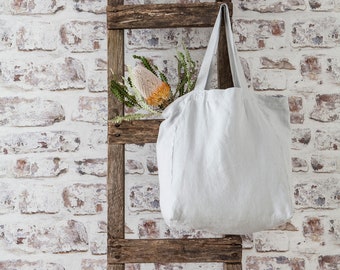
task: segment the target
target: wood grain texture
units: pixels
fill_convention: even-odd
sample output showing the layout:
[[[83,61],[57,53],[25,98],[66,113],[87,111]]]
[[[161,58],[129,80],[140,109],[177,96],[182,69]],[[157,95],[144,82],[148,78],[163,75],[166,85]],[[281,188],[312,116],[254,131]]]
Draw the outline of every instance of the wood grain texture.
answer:
[[[120,144],[129,144],[136,143],[134,144],[145,143],[154,143],[157,141],[159,126],[162,120],[146,120],[128,121],[130,122],[124,121],[118,125],[111,122],[108,127],[109,143]]]
[[[224,262],[223,265],[223,270],[242,270],[242,250],[241,252],[241,260],[239,262],[235,263],[230,263]],[[234,239],[241,247],[242,249],[242,240],[241,236],[239,236],[233,235]],[[227,238],[231,236],[226,235],[225,237]]]
[[[110,270],[125,270],[125,264],[107,264],[107,268],[105,269]]]
[[[213,26],[219,7],[222,2],[216,3],[201,3],[179,4],[157,4],[135,5],[130,5],[108,6],[107,9],[107,19],[108,29],[117,29],[160,28],[183,27],[206,27]],[[225,1],[231,6],[231,1]]]
[[[223,270],[242,270],[242,263],[240,262],[241,263],[233,264],[224,263],[223,268],[224,266]]]
[[[125,170],[124,166],[125,162],[124,152],[124,145],[116,145],[108,144],[108,161],[107,190],[108,212],[107,230],[108,234],[108,242],[113,238],[124,238],[125,217],[124,216],[125,174]],[[108,42],[108,49],[107,53],[108,59],[108,86],[112,78],[111,70],[120,77],[124,74],[124,34],[123,30],[115,31],[109,30],[107,34]],[[112,119],[114,116],[123,114],[123,105],[114,98],[112,93],[108,90],[108,119]],[[125,270],[125,264],[107,264],[107,270]],[[108,5],[120,5],[124,3],[124,0],[107,0]]]
[[[114,239],[109,243],[108,252],[109,263],[163,263],[176,262],[180,263],[199,262],[226,262],[236,264],[241,263],[242,247],[237,236],[231,236],[226,238],[187,239],[162,239],[158,240],[152,239]]]
[[[107,180],[108,188],[108,233],[109,237],[120,238],[124,238],[124,177],[125,173],[124,164],[124,145],[113,145],[109,144],[108,149],[108,158],[111,162],[108,162],[108,176]],[[122,76],[124,71],[124,59],[123,61],[124,53],[123,49],[124,41],[124,33],[120,30],[113,31],[108,31],[108,43],[109,41],[108,52],[109,55],[108,62],[109,69],[113,70],[113,72],[119,76]],[[117,115],[123,115],[123,105],[119,102],[109,92],[108,103],[108,117],[109,119]],[[109,80],[111,77],[109,74]]]
[[[116,78],[121,78],[124,74],[124,30],[108,30],[107,36],[108,40],[108,86],[113,78],[113,73]],[[114,117],[118,115],[122,115],[124,111],[123,106],[114,96],[111,91],[108,91],[108,119],[112,119]]]
[[[218,47],[217,67],[218,75],[218,87],[221,89],[225,89],[233,86],[233,83],[231,70],[229,62],[229,58],[227,45],[226,36],[226,32],[224,20],[224,15],[223,17],[220,32]]]

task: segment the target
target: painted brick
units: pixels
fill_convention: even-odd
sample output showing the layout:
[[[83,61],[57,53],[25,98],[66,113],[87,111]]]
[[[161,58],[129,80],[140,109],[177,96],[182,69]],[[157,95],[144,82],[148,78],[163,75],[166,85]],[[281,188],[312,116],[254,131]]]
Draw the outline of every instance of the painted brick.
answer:
[[[261,69],[282,69],[291,70],[295,70],[295,68],[293,64],[291,63],[289,59],[285,58],[261,57],[260,60],[261,65]]]
[[[143,185],[136,185],[131,187],[129,191],[129,207],[131,211],[139,211],[137,212],[146,211],[160,211],[159,202],[159,186],[155,184],[145,184]]]
[[[300,150],[306,147],[309,143],[311,139],[311,130],[307,128],[299,128],[297,129],[292,129],[292,133],[291,131],[292,137],[292,149],[299,150]]]
[[[293,124],[303,124],[304,120],[303,105],[303,101],[301,97],[296,96],[292,96],[288,98],[290,113],[290,123]]]
[[[43,63],[37,63],[42,59],[36,59],[31,62],[19,60],[3,62],[2,67],[2,77],[3,81],[13,86],[31,90],[31,89],[52,90],[81,89],[86,87],[85,71],[82,62],[72,57],[65,57],[67,58],[50,59],[50,61],[47,60]]]
[[[14,25],[5,20],[0,20],[0,26],[1,24],[0,31],[0,51],[9,49],[13,47],[15,43],[15,27],[12,26]]]
[[[238,49],[243,50],[261,50],[266,48],[270,49],[286,47],[285,41],[282,38],[285,32],[285,25],[284,21],[274,20],[250,20],[238,19],[234,21],[233,28],[236,39],[235,41]]]
[[[182,42],[187,49],[195,49],[206,48],[208,44],[209,38],[211,34],[211,28],[184,28],[182,34]]]
[[[106,130],[98,129],[93,129],[95,130],[91,131],[90,136],[88,143],[89,147],[92,148],[96,149],[100,147],[105,146],[107,143],[107,132]]]
[[[15,165],[13,167],[13,176],[17,178],[46,178],[57,177],[62,174],[66,173],[68,170],[68,166],[65,161],[58,157],[51,157],[43,158],[35,156],[27,157],[20,158],[15,161]]]
[[[208,43],[208,39],[211,33],[211,28],[203,28],[196,29],[198,28],[177,28],[155,29],[139,29],[127,30],[125,36],[127,41],[126,44],[129,49],[138,49],[142,48],[155,49],[169,49],[181,46],[183,43],[187,49],[196,49],[205,48]],[[170,68],[171,68],[171,65],[166,65]]]
[[[171,228],[166,225],[163,220],[159,220],[160,226],[159,225],[160,228],[161,238],[184,238],[188,239],[197,238],[217,238],[222,236],[220,235],[214,234],[206,231],[190,229],[186,230],[182,229],[179,229],[172,227]]]
[[[267,1],[265,0],[240,0],[239,3],[239,7],[244,10],[249,10],[261,12],[276,13],[283,12],[291,10],[304,10],[306,7],[305,2],[302,0],[293,1],[287,0],[282,1],[274,0]]]
[[[15,210],[17,202],[17,196],[14,187],[11,186],[5,183],[1,183],[0,181],[0,215],[12,212]]]
[[[81,264],[81,270],[104,270],[108,269],[106,267],[107,263],[106,259],[82,259]]]
[[[284,256],[272,257],[268,256],[264,257],[254,256],[248,256],[246,259],[246,269],[249,270],[271,269],[276,269],[305,270],[305,260],[302,258],[289,258]]]
[[[245,58],[241,58],[240,56],[240,60],[244,73],[246,79],[250,86],[251,80],[251,73],[249,63]]]
[[[20,51],[29,51],[38,50],[51,51],[56,50],[57,46],[58,34],[55,29],[54,25],[48,22],[41,21],[39,22],[32,22],[29,24],[20,27],[17,32],[16,43],[17,46]]]
[[[13,269],[32,270],[44,270],[42,269],[51,270],[65,270],[64,266],[61,265],[61,264],[45,262],[43,261],[35,261],[15,260],[7,260],[5,261],[0,261],[0,269],[15,270]]]
[[[139,238],[144,239],[156,239],[160,238],[160,226],[159,221],[155,220],[145,219],[144,218],[138,226],[138,232]]]
[[[104,208],[106,205],[106,186],[103,184],[74,184],[69,186],[64,189],[62,194],[64,205],[69,211],[75,215],[92,215],[96,214],[101,213],[105,210]]]
[[[92,159],[84,159],[79,161],[75,161],[75,162],[78,166],[77,171],[82,175],[92,175],[100,177],[105,177],[107,174],[107,159],[105,158],[96,158]]]
[[[106,9],[107,1],[105,0],[73,0],[74,4],[74,9],[81,12],[88,12],[98,14],[102,14],[106,13]]]
[[[320,217],[307,217],[303,223],[303,235],[307,238],[313,241],[317,242],[321,241],[325,231],[324,225]]]
[[[58,253],[75,252],[82,252],[88,250],[88,236],[84,224],[74,220],[62,220],[64,221],[57,222],[51,225],[41,225],[17,224],[13,225],[7,224],[4,227],[4,239],[6,239],[5,246],[10,249],[14,249],[32,253],[37,251],[44,252]]]
[[[107,60],[103,58],[96,58],[95,60],[95,64],[96,70],[107,70]]]
[[[339,85],[340,83],[340,62],[339,58],[327,58],[327,62],[326,66],[327,66],[326,72],[329,74],[330,74],[332,82]]]
[[[146,48],[168,49],[176,47],[180,44],[182,36],[182,30],[173,28],[167,29],[146,29],[126,30],[126,44],[129,49]]]
[[[156,143],[147,143],[149,144],[145,144],[145,149],[147,150],[148,154],[152,155],[152,156],[156,157]]]
[[[318,150],[340,150],[340,130],[317,130],[315,133],[315,148]]]
[[[91,97],[83,96],[79,98],[78,107],[78,111],[73,112],[72,116],[72,120],[74,121],[87,122],[91,123],[98,124],[106,125],[107,113],[107,98],[105,97]]]
[[[80,139],[78,134],[73,132],[65,131],[49,131],[45,132],[27,132],[16,134],[11,134],[0,136],[0,154],[24,154],[29,153],[52,152],[74,152],[78,150],[80,143]]]
[[[55,90],[76,89],[80,89],[85,88],[86,84],[85,72],[84,67],[81,61],[71,57],[66,58],[57,60],[55,65],[50,67],[48,66],[45,68],[50,69],[48,74],[44,74],[43,70],[45,67],[39,69],[34,71],[37,75],[41,74],[45,81],[37,85],[41,89]],[[51,72],[56,72],[56,74],[51,75]],[[56,82],[51,84],[51,80]],[[48,81],[46,86],[45,82]],[[48,87],[49,84],[52,86]]]
[[[301,70],[301,74],[305,77],[306,77],[312,80],[318,80],[322,71],[321,62],[318,56],[304,56],[300,63]]]
[[[281,225],[277,227],[278,230],[287,231],[291,231],[291,232],[295,231],[299,231],[299,229],[294,225],[290,222],[286,222],[286,223]]]
[[[287,87],[287,81],[286,74],[282,72],[276,71],[266,70],[265,72],[264,70],[260,73],[258,73],[253,76],[253,86],[254,90],[260,91],[273,90],[279,90],[277,91],[285,90]]]
[[[52,14],[57,12],[65,8],[65,0],[10,0],[10,8],[12,13],[15,14],[24,14],[28,15],[43,14]]]
[[[157,175],[158,173],[158,169],[157,160],[156,156],[149,156],[148,158],[147,156],[146,165],[147,169],[149,174],[153,175]]]
[[[71,21],[61,26],[60,31],[61,42],[66,48],[72,52],[91,52],[100,50],[106,48],[106,24],[102,22],[98,21],[91,22],[91,21],[84,22],[82,21]]]
[[[124,230],[126,235],[131,234],[131,235],[135,235],[134,231],[129,227],[125,224]]]
[[[125,269],[128,270],[141,270],[140,265],[141,264],[125,264]]]
[[[217,270],[221,269],[221,264],[219,263],[206,263],[186,264],[176,263],[164,264],[160,264],[154,263],[155,267],[154,270],[175,270],[190,269],[194,270],[198,269],[213,270]],[[234,265],[232,264],[230,265],[229,263],[228,267],[234,267]]]
[[[107,222],[105,221],[98,221],[97,224],[98,227],[97,232],[100,233],[107,233]]]
[[[144,174],[145,169],[144,168],[143,164],[140,161],[132,159],[127,159],[125,163],[125,173],[128,174]]]
[[[288,236],[286,232],[272,231],[267,231],[263,232],[259,232],[254,234],[254,239],[255,247],[256,251],[260,252],[279,251],[288,251],[289,249],[289,241]]]
[[[321,48],[334,47],[338,45],[340,41],[339,28],[339,23],[336,18],[328,16],[323,18],[317,19],[310,19],[300,20],[292,24],[292,46],[297,47],[304,47]]]
[[[80,222],[73,220],[65,220],[55,225],[55,231],[57,238],[58,243],[54,251],[52,252],[57,253],[61,253],[70,252],[77,251],[75,252],[82,251],[88,251],[88,237],[86,229],[84,225]]]
[[[248,234],[246,235],[241,235],[242,243],[242,248],[245,249],[252,249],[254,245],[253,240],[253,234]]]
[[[149,269],[156,270],[180,270],[187,269],[194,270],[203,269],[216,270],[220,270],[221,268],[222,267],[220,263],[194,263],[196,264],[190,263],[186,263],[188,264],[182,263],[170,263],[164,264],[156,263]],[[139,270],[139,268],[133,268],[130,270]],[[231,267],[234,267],[232,264]],[[228,268],[230,265],[229,263]]]
[[[155,263],[154,266],[154,270],[182,270],[186,266],[178,263],[175,263],[163,264]],[[210,269],[208,264],[203,266],[207,268],[208,269]],[[198,265],[197,264],[198,269],[202,268],[202,266]]]
[[[136,153],[142,153],[142,152],[147,144],[127,144],[126,146],[126,150],[127,152]]]
[[[307,183],[300,183],[295,185],[294,189],[294,193],[295,203],[296,207],[300,209],[304,208],[327,209],[334,209],[339,207],[340,203],[340,183],[339,179],[329,178],[330,179],[319,181],[312,181],[312,180]]]
[[[92,254],[95,255],[105,255],[107,252],[107,235],[102,233],[103,234],[97,234],[93,235],[93,238],[94,240],[90,242],[90,249]]]
[[[330,220],[330,229],[329,231],[335,241],[336,244],[340,244],[340,220],[338,219],[336,220],[332,219],[334,220]]]
[[[325,255],[323,256],[319,256],[318,259],[320,270],[335,270],[340,268],[340,255]]]
[[[11,166],[11,161],[6,159],[2,158],[0,165],[0,178],[3,177],[9,176],[8,175],[8,168],[12,167]]]
[[[336,172],[337,168],[337,162],[336,158],[332,157],[328,157],[319,155],[313,155],[311,158],[311,165],[313,169],[314,172],[321,173],[332,173]]]
[[[311,9],[311,10],[316,11],[330,11],[334,9],[335,7],[334,1],[332,0],[309,0],[308,2]]]
[[[295,157],[293,157],[292,160],[292,171],[295,172],[308,172],[309,168],[306,160],[301,158]]]
[[[93,72],[93,73],[88,79],[88,87],[89,91],[94,93],[99,92],[107,92],[107,72],[103,72],[97,71],[99,72]]]
[[[340,94],[320,94],[316,96],[316,103],[310,115],[310,118],[321,122],[329,122],[340,121]]]
[[[59,212],[61,204],[61,197],[56,188],[52,186],[48,186],[46,185],[42,186],[38,185],[33,185],[35,186],[26,187],[21,193],[19,197],[19,209],[22,214],[34,214],[39,213],[54,214]]]
[[[48,126],[61,121],[65,119],[64,111],[61,105],[57,102],[50,100],[46,100],[38,98],[28,99],[17,97],[4,97],[0,99],[0,126],[16,126],[20,127],[37,126]]]

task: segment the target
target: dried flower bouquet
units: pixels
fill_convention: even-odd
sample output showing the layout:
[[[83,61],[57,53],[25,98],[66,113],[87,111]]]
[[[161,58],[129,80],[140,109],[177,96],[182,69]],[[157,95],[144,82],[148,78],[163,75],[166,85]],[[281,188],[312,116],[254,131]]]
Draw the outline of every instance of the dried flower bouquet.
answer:
[[[128,121],[159,116],[166,107],[177,98],[186,94],[193,90],[196,82],[197,73],[196,64],[192,59],[187,49],[183,52],[177,52],[176,59],[177,59],[178,79],[176,89],[172,91],[165,74],[161,72],[157,66],[152,64],[146,57],[134,55],[133,57],[141,62],[140,64],[133,68],[128,68],[128,76],[123,78],[123,83],[115,79],[111,81],[110,88],[115,97],[127,107],[133,107],[137,109],[137,113],[130,114],[122,116],[117,116],[112,120],[116,123],[120,123],[123,121]]]

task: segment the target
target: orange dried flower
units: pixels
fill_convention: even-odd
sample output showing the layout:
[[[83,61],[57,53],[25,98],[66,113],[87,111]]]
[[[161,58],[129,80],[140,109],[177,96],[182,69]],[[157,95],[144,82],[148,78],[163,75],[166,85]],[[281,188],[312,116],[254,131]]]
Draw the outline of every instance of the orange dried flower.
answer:
[[[154,74],[143,66],[136,66],[132,71],[132,79],[133,83],[137,89],[141,94],[145,100],[148,105],[155,106],[160,106],[167,101],[170,97],[170,86],[166,83],[161,80]]]
[[[158,106],[162,104],[169,99],[170,95],[170,87],[167,83],[163,82],[162,83],[157,89],[156,89],[152,92],[150,96],[146,98],[147,105],[148,104],[152,106]]]

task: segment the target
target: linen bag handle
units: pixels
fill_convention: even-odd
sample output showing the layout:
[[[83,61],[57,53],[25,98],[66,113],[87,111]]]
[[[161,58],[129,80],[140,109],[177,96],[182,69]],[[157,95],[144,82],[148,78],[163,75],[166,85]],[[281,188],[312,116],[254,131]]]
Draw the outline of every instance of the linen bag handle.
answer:
[[[221,23],[222,19],[222,14],[224,14],[225,27],[226,31],[227,44],[229,59],[233,82],[235,87],[243,89],[248,89],[242,66],[240,62],[237,50],[235,44],[232,31],[230,18],[229,11],[227,4],[222,4],[221,6],[212,31],[205,55],[203,59],[202,63],[197,79],[195,90],[205,90],[211,69],[211,64],[214,56],[217,50]]]

